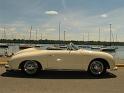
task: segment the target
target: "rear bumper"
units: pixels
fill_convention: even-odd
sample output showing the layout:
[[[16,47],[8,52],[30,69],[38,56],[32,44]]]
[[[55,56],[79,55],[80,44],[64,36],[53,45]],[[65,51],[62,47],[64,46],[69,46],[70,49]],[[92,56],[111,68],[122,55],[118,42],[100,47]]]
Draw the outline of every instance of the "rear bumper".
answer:
[[[13,69],[10,67],[11,66],[7,64],[5,65],[6,71],[11,71]]]

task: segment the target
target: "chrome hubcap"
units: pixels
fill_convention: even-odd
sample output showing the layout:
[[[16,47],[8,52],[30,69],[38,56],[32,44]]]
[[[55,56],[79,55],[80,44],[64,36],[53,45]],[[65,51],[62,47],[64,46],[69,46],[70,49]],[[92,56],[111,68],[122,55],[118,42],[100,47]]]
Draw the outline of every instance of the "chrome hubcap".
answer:
[[[92,62],[90,66],[90,70],[93,74],[98,75],[99,75],[103,72],[104,68],[103,63],[102,63],[99,61],[96,61]]]
[[[27,61],[24,66],[24,69],[27,74],[35,74],[38,68],[38,66],[36,62],[31,61]]]

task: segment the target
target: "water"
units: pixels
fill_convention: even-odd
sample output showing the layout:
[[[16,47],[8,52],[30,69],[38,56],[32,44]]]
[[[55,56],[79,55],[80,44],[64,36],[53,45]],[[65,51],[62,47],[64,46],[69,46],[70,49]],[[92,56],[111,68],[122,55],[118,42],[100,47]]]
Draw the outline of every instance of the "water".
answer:
[[[2,55],[6,54],[6,51],[8,55],[12,55],[10,54],[15,53],[19,51],[20,51],[19,46],[19,44],[13,44],[15,45],[11,45],[7,48],[0,48],[0,55]],[[54,46],[51,44],[42,44],[40,45],[44,47],[41,47],[41,49],[45,49],[49,46]],[[30,45],[33,46],[35,45]]]
[[[118,46],[118,48],[116,52],[116,54],[119,58],[120,59],[124,59],[124,46]]]
[[[19,44],[15,44],[10,46],[9,47],[8,49],[0,48],[0,55],[4,55],[6,51],[8,54],[8,55],[12,55],[10,54],[15,53],[19,51]],[[124,58],[124,46],[118,46],[118,48],[115,53],[109,53],[111,54],[115,57],[123,60]],[[40,45],[44,47],[41,47],[41,49],[45,49],[49,46],[52,46],[52,44],[42,44]],[[91,49],[90,48],[90,50],[91,50]],[[94,51],[94,50],[93,49],[93,51]]]
[[[107,52],[112,55],[116,58],[122,60],[124,60],[124,46],[116,46],[119,48],[115,50],[117,51],[115,52]],[[100,50],[89,49],[91,48],[88,49],[87,47],[87,50],[98,51]]]

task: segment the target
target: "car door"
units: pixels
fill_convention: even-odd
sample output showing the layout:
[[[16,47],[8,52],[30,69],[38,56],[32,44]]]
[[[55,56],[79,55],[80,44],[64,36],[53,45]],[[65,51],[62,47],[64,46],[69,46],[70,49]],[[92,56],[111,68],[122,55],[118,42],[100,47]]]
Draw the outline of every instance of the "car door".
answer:
[[[79,50],[70,50],[68,60],[67,62],[69,70],[70,69],[78,69],[76,70],[80,69],[83,69],[83,56],[81,51]]]
[[[81,52],[77,50],[62,50],[60,51],[56,51],[52,52],[51,59],[50,57],[50,62],[48,64],[48,68],[53,69],[82,69],[82,62],[83,64],[82,59],[83,59],[81,55]]]
[[[57,51],[52,51],[49,57],[48,65],[48,69],[64,69],[68,67],[64,67],[64,65],[68,60],[69,55],[69,51],[67,50],[55,50]]]

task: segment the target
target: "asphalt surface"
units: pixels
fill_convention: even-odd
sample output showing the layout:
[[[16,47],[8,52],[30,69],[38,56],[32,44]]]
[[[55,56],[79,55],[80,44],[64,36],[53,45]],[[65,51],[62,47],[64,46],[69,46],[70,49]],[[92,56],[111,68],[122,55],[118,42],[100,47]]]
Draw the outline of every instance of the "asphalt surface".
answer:
[[[42,72],[38,75],[33,77],[25,75],[25,74],[19,71],[10,72],[6,72],[4,68],[5,67],[0,67],[0,93],[123,93],[124,89],[124,68],[120,68],[116,71],[110,73],[110,72],[107,73],[103,76],[99,78],[96,78],[90,75],[86,72],[72,71],[48,71]]]

